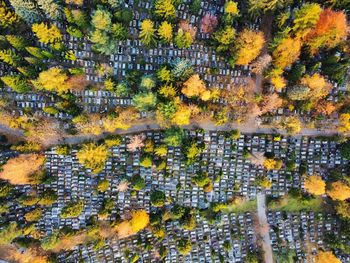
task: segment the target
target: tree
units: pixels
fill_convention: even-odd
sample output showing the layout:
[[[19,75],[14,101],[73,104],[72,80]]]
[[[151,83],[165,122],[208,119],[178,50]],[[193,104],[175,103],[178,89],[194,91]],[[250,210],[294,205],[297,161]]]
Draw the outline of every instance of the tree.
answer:
[[[18,55],[13,51],[9,49],[5,50],[0,50],[0,60],[4,61],[6,63],[12,66],[17,66],[19,63],[21,59],[19,55]]]
[[[41,219],[42,215],[42,210],[41,208],[37,208],[31,211],[26,213],[24,217],[25,217],[26,221],[30,222],[39,221]]]
[[[41,88],[52,92],[63,93],[68,92],[70,88],[67,82],[68,78],[69,78],[67,74],[61,69],[56,67],[54,67],[40,73],[36,83],[33,84],[38,84],[36,88]]]
[[[239,34],[236,44],[237,53],[236,56],[237,57],[236,64],[241,65],[246,65],[256,58],[257,58],[265,42],[265,40],[263,32],[245,29]]]
[[[173,126],[165,131],[164,136],[164,141],[166,145],[171,146],[180,146],[184,137],[184,133],[182,129],[178,127]]]
[[[4,197],[8,197],[11,193],[13,189],[13,186],[10,184],[4,181],[0,181],[0,198]]]
[[[299,133],[301,131],[301,127],[302,125],[300,119],[297,117],[287,117],[283,119],[281,125],[282,123],[282,126],[288,133],[293,134]]]
[[[4,84],[8,86],[15,91],[19,93],[25,93],[31,90],[31,88],[27,81],[19,75],[8,75],[0,78],[4,83]]]
[[[328,251],[320,251],[317,255],[315,259],[315,263],[341,263],[341,261],[332,253],[334,252]]]
[[[154,190],[153,192],[152,190],[150,197],[150,201],[153,206],[160,207],[164,206],[166,198],[164,192],[158,190]]]
[[[14,11],[7,7],[5,2],[3,1],[5,0],[0,0],[0,27],[4,27],[5,28],[13,25],[19,22],[19,18],[17,14]]]
[[[12,184],[28,184],[30,181],[30,176],[40,169],[44,163],[45,159],[45,156],[36,154],[22,154],[17,157],[12,158],[7,161],[7,163],[2,166],[2,170],[0,173],[0,178],[4,180],[8,180]]]
[[[80,163],[85,167],[92,170],[93,173],[98,173],[102,171],[104,167],[105,163],[108,158],[110,154],[107,147],[104,145],[98,145],[94,143],[87,143],[89,144],[84,144],[81,149],[77,152],[77,157]]]
[[[341,115],[340,113],[339,121],[339,125],[338,130],[341,132],[349,132],[350,130],[350,113],[342,113]]]
[[[139,34],[139,37],[144,45],[151,45],[155,43],[155,33],[154,24],[151,20],[147,19],[141,22],[141,30]]]
[[[319,19],[314,29],[309,32],[306,36],[306,41],[312,53],[316,53],[318,49],[324,47],[329,48],[333,48],[345,39],[347,35],[347,23],[345,14],[341,11],[334,11],[330,9],[326,9],[321,12]]]
[[[139,191],[143,189],[146,185],[145,186],[145,181],[140,175],[136,175],[132,177],[131,182],[133,186],[133,189],[137,191]]]
[[[140,111],[148,111],[154,108],[157,104],[157,98],[155,94],[151,92],[143,92],[135,95],[133,99],[133,102],[136,108]]]
[[[133,232],[136,233],[146,228],[149,224],[149,216],[145,210],[138,210],[132,212],[132,217],[130,221],[131,227]]]
[[[95,28],[104,31],[109,31],[112,21],[112,16],[107,10],[100,8],[96,9],[92,15],[92,17],[91,22],[94,27]]]
[[[350,187],[346,184],[340,181],[338,181],[331,184],[327,193],[333,200],[336,200],[343,201],[349,198],[350,198]]]
[[[182,88],[181,91],[184,95],[190,98],[193,97],[200,97],[206,90],[205,84],[204,83],[200,78],[198,74],[194,74],[196,75],[193,75],[184,83]]]
[[[289,0],[249,0],[249,8],[248,12],[253,15],[257,15],[261,13],[262,12],[266,12],[270,10],[274,10],[278,8],[281,8],[286,5],[291,3],[291,1]]]
[[[235,2],[231,0],[228,0],[225,2],[224,9],[225,14],[227,14],[231,16],[237,16],[239,13],[238,4]]]
[[[7,245],[11,243],[15,238],[23,234],[22,233],[21,229],[18,226],[16,222],[11,222],[3,227],[0,231],[0,245]]]
[[[190,120],[191,114],[192,112],[190,108],[183,104],[180,104],[176,112],[172,115],[171,122],[176,125],[180,126],[184,125],[188,125],[190,124]]]
[[[165,19],[172,19],[176,17],[176,8],[174,4],[175,1],[173,0],[156,0],[155,5],[154,3],[155,9],[155,14]]]
[[[134,135],[131,139],[127,146],[128,151],[134,152],[135,151],[144,147],[144,143],[145,137],[143,134],[138,134],[140,135]]]
[[[69,202],[62,208],[60,217],[64,219],[68,218],[77,217],[82,213],[82,212],[84,208],[84,203],[81,199],[80,201],[74,202]]]
[[[102,179],[104,180],[99,181],[97,186],[97,190],[100,192],[106,192],[108,190],[109,186],[109,181],[106,179]]]
[[[209,13],[207,13],[202,17],[201,22],[201,28],[204,33],[212,33],[217,26],[218,25],[218,21],[217,17]]]
[[[16,35],[6,35],[6,39],[15,49],[20,50],[24,50],[28,43],[27,42],[23,37]]]
[[[262,74],[265,69],[269,66],[272,60],[272,58],[269,54],[265,54],[261,56],[255,61],[251,64],[252,69],[251,71],[256,74]]]
[[[341,156],[344,158],[350,160],[350,140],[345,141],[347,142],[342,143],[340,147],[342,148],[340,148]]]
[[[335,209],[338,215],[342,218],[348,220],[350,220],[350,203],[346,201],[341,201],[336,204]]]
[[[152,167],[152,161],[153,161],[151,156],[145,156],[141,158],[140,165],[143,167],[148,168]]]
[[[37,3],[39,7],[41,8],[48,17],[54,20],[59,18],[61,14],[61,10],[59,5],[53,0],[37,0]]]
[[[181,49],[184,48],[189,48],[193,42],[194,40],[190,32],[186,31],[185,31],[181,28],[179,28],[177,34],[175,38],[175,43],[177,47]]]
[[[302,6],[302,7],[295,12],[295,17],[293,21],[294,25],[292,29],[295,35],[299,38],[304,38],[317,23],[319,19],[322,9],[319,4],[315,3],[307,3],[303,5]]]
[[[226,27],[218,31],[213,34],[213,38],[218,42],[218,45],[216,49],[218,52],[222,52],[226,51],[230,49],[235,40],[235,34],[236,32],[234,28],[230,26],[226,26]]]
[[[59,42],[62,40],[62,36],[58,28],[54,25],[48,25],[44,23],[40,23],[40,24],[37,23],[32,25],[32,30],[35,34],[37,38],[38,36],[39,41],[45,44],[54,44]]]
[[[266,189],[270,189],[272,186],[272,182],[265,176],[260,176],[256,178],[256,185],[262,188]]]
[[[263,166],[268,170],[277,170],[281,169],[281,168],[283,164],[284,163],[280,160],[271,158],[268,158],[264,161]]]
[[[331,85],[327,82],[325,78],[318,73],[316,73],[312,75],[305,75],[301,80],[301,84],[307,86],[310,90],[310,95],[311,99],[316,100],[327,96],[331,90],[332,89],[332,85]]]
[[[321,195],[325,194],[326,190],[326,184],[322,177],[317,175],[311,175],[313,176],[308,176],[306,180],[305,181],[305,187],[306,191],[313,195]]]
[[[140,85],[140,88],[146,90],[144,91],[148,91],[150,90],[156,86],[156,83],[154,78],[153,75],[146,75],[142,77]]]
[[[192,249],[192,246],[190,240],[186,239],[180,239],[177,244],[177,248],[180,254],[184,255],[184,256],[188,254]]]
[[[173,32],[172,25],[166,21],[163,21],[159,27],[158,30],[158,35],[160,39],[161,40],[166,43],[170,43],[172,40],[173,36]]]
[[[283,69],[289,66],[295,62],[299,57],[301,49],[301,43],[300,39],[296,38],[287,37],[280,41],[280,42],[274,50],[272,54],[273,58],[273,63],[275,66]]]
[[[310,90],[307,86],[301,85],[297,85],[299,86],[294,86],[287,89],[287,95],[289,99],[294,100],[305,100],[309,97],[310,91]]]
[[[16,14],[22,18],[23,20],[29,24],[32,24],[41,20],[42,16],[34,1],[30,0],[10,0],[11,5],[14,7]]]
[[[172,79],[171,71],[164,66],[165,67],[160,68],[157,72],[157,77],[160,81],[165,82],[170,82]]]

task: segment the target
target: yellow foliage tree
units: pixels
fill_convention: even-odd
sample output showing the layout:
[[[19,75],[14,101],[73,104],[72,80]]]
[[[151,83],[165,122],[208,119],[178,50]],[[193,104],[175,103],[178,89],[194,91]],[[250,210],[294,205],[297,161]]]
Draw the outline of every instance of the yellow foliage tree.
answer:
[[[305,188],[308,193],[315,195],[322,195],[325,193],[326,189],[326,184],[322,178],[320,176],[316,175],[312,175],[307,178],[305,182]]]
[[[300,39],[295,38],[295,39],[289,37],[284,39],[279,43],[275,49],[272,54],[273,58],[273,62],[275,66],[283,69],[289,66],[296,61],[299,57],[301,49],[301,43]]]
[[[339,125],[338,130],[341,132],[349,132],[350,130],[350,113],[342,113],[339,118]]]
[[[277,170],[281,169],[281,168],[283,164],[284,163],[280,160],[271,158],[266,159],[263,163],[263,166],[268,170]]]
[[[338,181],[331,184],[329,189],[327,192],[328,195],[334,200],[344,201],[345,200],[349,198],[350,198],[350,187],[346,184],[340,181]]]
[[[310,91],[309,95],[311,99],[319,99],[324,97],[328,95],[331,89],[331,86],[326,80],[323,76],[318,73],[316,73],[311,76],[309,75],[304,76],[301,80],[301,84],[305,85],[305,86],[309,87]]]
[[[2,170],[0,173],[0,178],[4,180],[8,180],[12,184],[30,184],[30,176],[40,169],[44,163],[45,159],[45,155],[31,154],[23,154],[11,159],[7,161],[7,163],[2,166]]]
[[[179,105],[177,112],[174,115],[171,121],[175,124],[179,126],[186,125],[190,125],[191,109],[185,105]]]
[[[41,24],[36,23],[32,25],[32,30],[38,38],[40,42],[44,43],[45,44],[53,44],[58,42],[62,40],[62,36],[58,28],[54,25],[48,25],[44,23],[39,23]]]
[[[67,92],[70,88],[68,84],[67,85],[68,76],[62,69],[55,67],[54,67],[40,73],[38,78],[36,82],[34,82],[38,89],[42,88],[48,91],[62,93]]]
[[[159,16],[167,19],[168,18],[174,18],[176,15],[176,9],[174,5],[174,1],[172,0],[157,0],[155,3],[155,14],[157,14]]]
[[[246,65],[256,58],[257,58],[260,53],[260,52],[264,45],[265,41],[264,34],[262,33],[264,32],[245,29],[239,35],[236,44],[237,52],[236,57],[237,55],[237,59],[236,64],[241,65]]]
[[[133,232],[136,233],[142,230],[148,226],[149,222],[149,216],[145,210],[139,210],[137,211],[133,211],[132,213],[132,217],[130,221],[131,227]]]
[[[173,33],[172,25],[166,21],[163,21],[159,28],[158,29],[158,35],[161,40],[167,43],[171,42],[172,41]]]
[[[184,83],[181,91],[184,95],[191,98],[192,97],[199,97],[206,91],[206,87],[204,83],[200,78],[198,74],[194,74]]]
[[[234,16],[239,14],[238,4],[235,2],[231,0],[227,0],[229,1],[226,1],[224,8],[224,12],[227,14]]]
[[[341,262],[331,251],[325,252],[327,251],[320,251],[316,257],[315,259],[315,263],[341,263]]]
[[[77,152],[77,157],[80,163],[87,168],[91,169],[93,173],[98,173],[102,171],[104,167],[105,163],[108,158],[110,154],[106,145],[102,144],[103,145],[98,145],[94,143],[90,143],[83,145],[81,149]]]
[[[287,117],[282,120],[282,127],[290,134],[295,134],[300,132],[302,127],[302,125],[300,119],[297,117]]]
[[[155,42],[155,35],[154,22],[149,19],[145,19],[147,20],[142,21],[141,26],[141,31],[139,35],[140,38],[142,43],[145,45],[149,45]]]

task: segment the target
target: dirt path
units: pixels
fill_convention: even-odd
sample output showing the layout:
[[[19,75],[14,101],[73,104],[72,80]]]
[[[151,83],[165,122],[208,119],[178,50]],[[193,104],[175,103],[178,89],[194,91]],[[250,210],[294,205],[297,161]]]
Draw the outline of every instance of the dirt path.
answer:
[[[259,226],[259,233],[262,239],[262,248],[264,252],[264,262],[267,263],[273,263],[273,255],[270,237],[269,232],[269,225],[267,221],[266,210],[266,198],[265,193],[258,193],[257,196],[257,211]]]

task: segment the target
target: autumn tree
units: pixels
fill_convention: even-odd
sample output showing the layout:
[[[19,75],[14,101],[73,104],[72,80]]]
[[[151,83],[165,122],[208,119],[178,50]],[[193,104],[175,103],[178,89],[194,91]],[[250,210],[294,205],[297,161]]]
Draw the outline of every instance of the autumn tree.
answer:
[[[175,37],[175,44],[180,48],[189,48],[190,46],[193,42],[194,41],[197,29],[191,25],[186,21],[181,21],[179,25],[179,28],[176,36]]]
[[[209,13],[207,13],[202,17],[201,22],[201,30],[205,33],[212,33],[217,26],[218,25],[218,21],[217,17]]]
[[[297,38],[304,38],[314,27],[317,23],[319,19],[322,9],[319,4],[315,3],[307,3],[303,5],[302,6],[302,7],[295,12],[295,16],[293,21],[294,25],[292,29]]]
[[[267,158],[263,163],[263,166],[268,170],[277,170],[281,169],[282,165],[283,165],[283,161],[281,160],[271,158]]]
[[[154,5],[155,9],[154,13],[160,17],[167,19],[172,19],[176,17],[176,11],[175,0],[156,0]]]
[[[81,214],[84,209],[84,201],[80,200],[81,201],[73,202],[69,202],[62,208],[60,217],[64,219],[68,218],[77,217]]]
[[[31,90],[31,88],[27,81],[20,75],[7,75],[0,78],[4,84],[8,86],[15,91],[19,93],[25,93]]]
[[[89,144],[84,144],[81,149],[77,152],[77,157],[80,163],[85,167],[92,170],[93,173],[98,173],[102,171],[104,167],[105,163],[108,158],[110,153],[105,145],[98,145],[94,143],[87,143]]]
[[[236,46],[237,51],[236,58],[236,64],[241,65],[246,65],[256,58],[257,58],[265,42],[265,40],[263,32],[245,29],[239,34],[237,39]]]
[[[334,11],[330,9],[326,9],[321,12],[319,19],[314,29],[309,32],[306,36],[306,41],[312,53],[315,53],[320,48],[324,47],[329,48],[333,48],[345,39],[347,35],[347,23],[345,14],[341,11]]]
[[[283,69],[289,66],[293,63],[299,58],[302,44],[300,40],[301,39],[288,37],[281,40],[274,50],[272,54],[273,58],[273,63],[275,66]]]
[[[32,154],[22,154],[17,157],[9,159],[7,163],[2,166],[2,170],[0,173],[0,178],[4,180],[8,180],[12,184],[28,184],[30,181],[30,177],[37,171],[41,168],[44,163],[45,159],[44,155]]]
[[[51,92],[63,93],[67,92],[70,88],[67,82],[69,77],[68,76],[62,69],[55,67],[54,67],[42,72],[39,75],[37,81],[33,84],[39,89],[44,89]]]
[[[226,26],[226,27],[218,31],[213,34],[213,38],[217,41],[218,45],[216,49],[219,52],[223,52],[229,50],[233,44],[235,40],[235,34],[236,32],[234,28],[230,26]]]
[[[340,115],[339,119],[339,123],[338,130],[341,132],[349,132],[350,130],[350,113],[343,113],[341,114]]]
[[[139,34],[139,37],[144,45],[151,45],[155,43],[155,33],[154,24],[151,20],[147,19],[141,22],[141,30]]]
[[[291,3],[291,1],[289,0],[249,0],[249,7],[248,12],[253,15],[257,15],[261,13],[262,12],[272,11],[278,8],[281,8],[286,5]]]
[[[224,13],[229,15],[232,16],[237,16],[239,13],[238,4],[235,2],[231,0],[227,0],[225,3],[224,8]]]
[[[154,109],[157,104],[157,99],[156,95],[152,92],[143,92],[136,94],[133,98],[133,102],[136,108],[140,111],[148,111]]]
[[[350,219],[350,203],[346,201],[342,201],[340,202],[339,202],[335,205],[335,209],[338,215],[342,218],[348,220]]]
[[[287,117],[283,119],[281,123],[282,127],[290,134],[295,134],[300,132],[302,127],[302,125],[300,119],[297,117]]]
[[[18,66],[19,62],[20,62],[21,58],[17,53],[10,49],[6,49],[4,50],[0,50],[0,60],[12,66]]]
[[[338,181],[331,184],[327,193],[333,200],[336,200],[343,201],[349,198],[350,198],[350,187],[346,184],[340,181]]]
[[[159,39],[166,43],[170,43],[172,41],[173,33],[172,25],[168,22],[167,21],[163,21],[159,27],[157,32],[158,32]]]
[[[309,97],[310,95],[311,99],[316,100],[324,97],[328,95],[332,88],[332,84],[331,86],[324,77],[318,73],[316,73],[312,75],[306,75],[300,80],[302,85],[303,85],[307,86],[310,90]]]
[[[32,30],[36,36],[37,38],[38,36],[39,41],[45,44],[54,44],[59,42],[62,40],[62,36],[58,28],[54,25],[50,25],[43,23],[37,24],[37,23],[32,25]]]
[[[323,195],[326,191],[326,185],[325,181],[320,177],[322,176],[315,175],[311,175],[313,176],[308,176],[306,180],[305,181],[305,188],[308,193],[315,195]]]
[[[135,150],[140,150],[145,144],[144,145],[145,136],[142,134],[138,134],[140,135],[134,135],[131,139],[127,146],[128,151],[133,152],[137,151]]]
[[[315,263],[341,263],[341,260],[338,259],[333,253],[334,252],[328,251],[320,251],[317,255],[315,259]]]
[[[42,16],[40,11],[37,7],[35,1],[31,0],[10,0],[11,5],[12,5],[15,10],[16,14],[22,18],[23,20],[29,24],[32,24],[41,20]]]
[[[4,0],[0,0],[0,26],[5,28],[13,25],[19,22],[19,18],[17,14],[14,11],[7,7],[6,2],[5,4]]]
[[[188,254],[192,249],[192,246],[190,240],[186,239],[180,239],[177,244],[177,248],[180,254],[184,255],[184,256]]]
[[[59,18],[61,14],[61,7],[53,0],[37,0],[37,3],[41,10],[43,10],[47,17],[54,20]]]
[[[164,206],[166,198],[164,192],[157,190],[155,190],[151,192],[150,199],[151,204],[156,207],[160,207]]]
[[[204,83],[200,78],[198,74],[194,74],[196,75],[193,75],[184,83],[182,88],[181,91],[184,95],[190,98],[193,97],[201,97],[204,92],[206,91],[206,87]]]
[[[149,216],[145,210],[136,210],[138,211],[133,211],[131,215],[132,217],[130,221],[131,227],[133,232],[136,233],[144,229],[148,226],[149,222],[150,221]]]
[[[26,221],[30,222],[34,222],[40,220],[42,216],[42,210],[41,208],[37,208],[31,211],[26,213],[24,217],[25,217]]]

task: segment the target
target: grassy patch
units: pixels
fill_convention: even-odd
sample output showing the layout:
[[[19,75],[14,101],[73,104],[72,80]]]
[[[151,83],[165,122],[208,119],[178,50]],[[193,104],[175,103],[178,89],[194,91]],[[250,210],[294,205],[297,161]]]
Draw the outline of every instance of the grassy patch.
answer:
[[[254,200],[244,201],[237,204],[230,204],[226,207],[228,208],[223,209],[222,212],[227,213],[239,213],[252,212],[257,210],[257,203],[256,199]]]
[[[269,202],[268,207],[269,209],[274,210],[279,210],[287,212],[313,211],[318,212],[322,210],[322,207],[323,201],[321,197],[311,198],[303,198],[293,197],[289,195],[286,195],[286,196],[278,200],[273,200]]]

